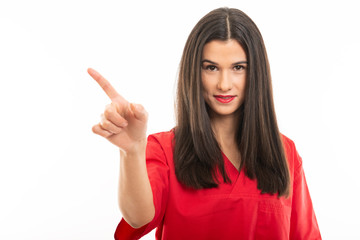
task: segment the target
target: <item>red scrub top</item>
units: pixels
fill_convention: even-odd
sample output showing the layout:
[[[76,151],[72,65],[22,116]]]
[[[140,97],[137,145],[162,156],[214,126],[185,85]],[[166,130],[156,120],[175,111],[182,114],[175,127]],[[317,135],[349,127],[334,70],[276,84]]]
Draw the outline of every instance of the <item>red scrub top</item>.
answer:
[[[155,217],[150,223],[138,229],[134,229],[122,218],[115,232],[115,240],[138,239],[157,227],[156,234],[156,240],[189,240],[250,239],[259,240],[264,239],[268,240],[297,239],[322,239],[319,230],[305,178],[301,158],[298,154],[292,140],[282,135],[290,171],[292,188],[290,197],[286,198],[268,194],[261,194],[257,187],[257,182],[246,177],[243,170],[238,171],[224,154],[223,155],[226,170],[232,183],[221,183],[217,188],[198,190],[192,190],[179,183],[176,177],[174,168],[172,142],[174,135],[173,131],[152,134],[148,138],[146,154],[147,169],[152,189],[155,209]]]

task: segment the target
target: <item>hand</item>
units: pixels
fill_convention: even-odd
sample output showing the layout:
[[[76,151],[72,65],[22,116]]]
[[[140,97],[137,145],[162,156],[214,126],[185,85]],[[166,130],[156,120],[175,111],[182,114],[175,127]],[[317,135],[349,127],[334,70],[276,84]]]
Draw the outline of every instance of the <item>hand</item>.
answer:
[[[111,100],[111,104],[107,105],[105,110],[101,117],[101,122],[93,126],[92,131],[97,134],[105,138],[118,147],[126,153],[133,152],[137,150],[139,146],[144,146],[146,143],[146,137],[147,121],[148,115],[142,105],[130,103],[119,94],[117,92],[105,78],[96,71],[90,68],[87,71],[92,78],[99,84]]]

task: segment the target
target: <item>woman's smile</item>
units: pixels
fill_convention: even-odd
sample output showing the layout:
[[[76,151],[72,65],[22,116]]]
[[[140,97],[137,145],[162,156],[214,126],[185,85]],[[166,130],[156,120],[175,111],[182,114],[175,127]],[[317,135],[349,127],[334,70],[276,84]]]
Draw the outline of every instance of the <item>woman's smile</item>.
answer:
[[[237,96],[231,95],[214,95],[215,99],[221,103],[222,103],[226,104],[232,102],[235,98]]]

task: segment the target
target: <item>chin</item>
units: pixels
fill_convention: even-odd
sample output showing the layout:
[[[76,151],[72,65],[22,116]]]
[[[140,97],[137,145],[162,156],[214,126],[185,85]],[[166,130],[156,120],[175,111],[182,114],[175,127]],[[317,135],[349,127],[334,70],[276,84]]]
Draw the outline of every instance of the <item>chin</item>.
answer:
[[[212,111],[212,115],[218,117],[223,117],[228,116],[235,115],[236,110],[232,111]]]

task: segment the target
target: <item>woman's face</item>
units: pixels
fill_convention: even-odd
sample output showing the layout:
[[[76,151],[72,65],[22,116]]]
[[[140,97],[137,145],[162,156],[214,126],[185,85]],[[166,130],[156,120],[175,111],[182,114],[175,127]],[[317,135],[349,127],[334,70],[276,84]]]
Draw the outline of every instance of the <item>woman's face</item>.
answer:
[[[245,52],[239,43],[233,39],[227,41],[215,40],[211,41],[205,45],[203,50],[201,72],[203,91],[203,96],[211,111],[210,112],[211,117],[234,116],[236,111],[242,104],[244,100],[246,82],[247,64],[247,58]]]

